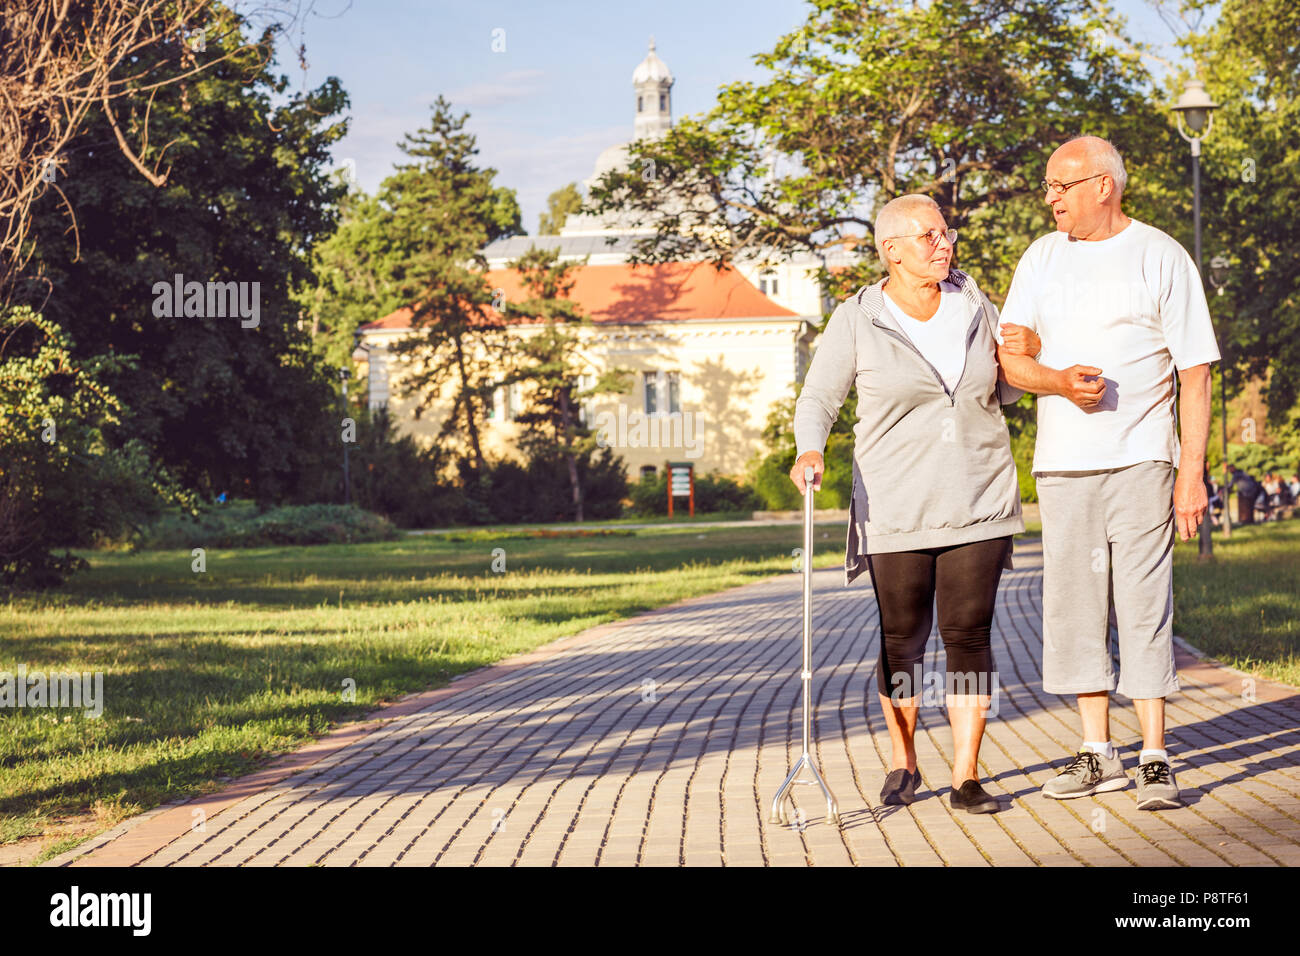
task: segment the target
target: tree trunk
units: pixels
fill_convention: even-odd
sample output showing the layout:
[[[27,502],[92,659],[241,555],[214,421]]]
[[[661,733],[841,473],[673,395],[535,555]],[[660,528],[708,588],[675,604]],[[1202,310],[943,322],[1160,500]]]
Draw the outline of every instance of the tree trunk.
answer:
[[[460,401],[464,416],[467,433],[469,437],[474,457],[476,470],[480,478],[487,473],[481,447],[480,438],[473,411],[472,395],[470,393],[467,373],[465,367],[465,360],[461,338],[458,335],[455,339],[456,359],[460,378],[461,388]]]
[[[561,427],[566,459],[572,491],[575,510],[576,521],[580,523],[584,521],[584,504],[582,490],[577,468],[576,457],[572,450],[570,421],[571,407],[569,400],[569,392],[567,388],[561,388],[559,393],[561,409]]]

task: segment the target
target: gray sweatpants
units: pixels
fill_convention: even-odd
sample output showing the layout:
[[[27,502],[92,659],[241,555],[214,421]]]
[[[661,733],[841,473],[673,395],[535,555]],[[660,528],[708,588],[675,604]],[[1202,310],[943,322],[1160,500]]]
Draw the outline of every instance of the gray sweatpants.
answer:
[[[1170,462],[1148,461],[1116,469],[1035,473],[1043,532],[1044,568],[1043,591],[1043,690],[1057,695],[1116,691],[1132,699],[1162,698],[1179,688],[1172,649],[1172,559],[1175,528],[1172,498],[1174,468]],[[1117,688],[1109,645],[1109,622],[1112,593],[1118,634],[1120,670]]]

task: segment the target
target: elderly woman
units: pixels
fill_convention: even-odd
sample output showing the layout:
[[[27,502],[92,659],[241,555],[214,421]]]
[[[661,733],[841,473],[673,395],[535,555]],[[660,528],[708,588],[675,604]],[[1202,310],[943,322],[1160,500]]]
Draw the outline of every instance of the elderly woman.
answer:
[[[890,274],[839,305],[828,321],[797,401],[794,422],[798,456],[790,476],[803,494],[805,465],[814,467],[814,489],[820,485],[825,441],[852,384],[858,396],[851,506],[847,536],[846,585],[865,569],[870,575],[879,611],[882,640],[876,682],[892,745],[891,770],[880,793],[884,804],[911,804],[921,781],[914,743],[924,656],[936,603],[947,668],[946,696],[955,745],[950,806],[975,813],[997,811],[1000,805],[979,784],[978,753],[991,696],[997,688],[989,636],[1001,570],[1011,567],[1012,534],[1024,530],[1016,471],[1000,406],[1024,394],[1006,383],[995,354],[999,341],[1015,352],[1036,356],[1041,344],[1031,330],[1007,324],[999,336],[996,310],[969,276],[951,267],[955,238],[934,201],[923,195],[908,195],[889,201],[876,218],[876,248]]]

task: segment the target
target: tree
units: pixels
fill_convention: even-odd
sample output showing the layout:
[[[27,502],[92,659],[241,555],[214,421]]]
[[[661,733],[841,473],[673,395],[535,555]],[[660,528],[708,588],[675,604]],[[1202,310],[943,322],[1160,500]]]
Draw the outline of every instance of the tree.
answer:
[[[121,111],[117,118],[130,130],[148,121],[153,139],[171,143],[167,181],[158,187],[136,174],[118,148],[110,119],[93,113],[64,150],[60,188],[68,206],[49,195],[33,208],[34,267],[42,280],[24,285],[23,295],[73,338],[77,356],[135,354],[136,365],[105,370],[105,384],[123,405],[120,421],[104,431],[110,448],[138,439],[185,485],[211,495],[224,491],[275,502],[289,495],[338,444],[332,382],[311,351],[307,331],[299,329],[292,289],[309,281],[310,249],[332,229],[341,187],[328,177],[329,149],[347,130],[339,115],[348,102],[336,78],[273,106],[289,85],[267,65],[273,34],[264,30],[259,45],[209,39],[202,54],[219,61],[182,87],[171,85]],[[157,285],[172,286],[177,274],[187,283],[235,283],[257,307],[256,326],[224,312],[189,315],[160,306]],[[151,52],[142,50],[137,57],[142,70]]]
[[[247,49],[238,44],[241,19],[213,0],[6,0],[0,39],[0,251],[0,293],[6,293],[33,251],[27,240],[33,205],[50,190],[62,195],[56,180],[64,168],[65,151],[88,117],[97,111],[114,135],[109,149],[119,152],[136,175],[159,187],[167,181],[168,171],[162,169],[163,157],[174,140],[151,150],[147,108],[123,129],[117,111],[140,106],[165,89],[184,90],[207,70]],[[276,18],[278,5],[272,0],[259,6],[258,15]],[[209,42],[225,51],[218,56],[200,55]],[[311,4],[287,3],[297,16],[307,13]],[[269,60],[269,44],[262,53]]]
[[[595,395],[626,392],[631,386],[628,370],[618,368],[602,371],[590,387],[583,389],[578,384],[590,361],[583,355],[584,339],[581,330],[590,328],[591,322],[568,297],[573,287],[578,262],[560,261],[558,250],[533,247],[509,265],[519,272],[530,298],[507,306],[507,315],[542,323],[540,330],[520,334],[515,351],[520,357],[520,367],[506,382],[529,382],[532,390],[532,405],[515,419],[524,427],[521,444],[531,459],[558,457],[565,462],[569,476],[575,521],[584,521],[584,497],[578,462],[586,462],[597,448],[597,437],[578,417],[582,401]]]
[[[539,216],[538,235],[558,235],[566,220],[568,215],[580,212],[583,203],[583,199],[577,183],[569,183],[549,195],[547,202],[547,211]]]
[[[1224,295],[1211,298],[1231,392],[1253,378],[1268,382],[1264,393],[1271,425],[1284,431],[1300,392],[1300,225],[1290,212],[1300,200],[1300,167],[1294,131],[1300,126],[1300,8],[1280,0],[1226,0],[1211,28],[1186,36],[1183,44],[1220,108],[1214,113],[1212,134],[1204,139],[1202,167],[1206,270],[1212,257],[1225,255],[1230,263]],[[1187,75],[1179,72],[1170,76],[1169,93],[1171,100]]]
[[[490,392],[495,386],[506,343],[500,299],[485,281],[486,262],[480,250],[491,240],[521,233],[519,207],[512,191],[492,184],[497,171],[475,166],[476,138],[462,130],[469,114],[453,117],[450,104],[440,96],[434,105],[428,126],[405,136],[400,148],[413,162],[402,164],[382,185],[380,198],[389,212],[385,225],[392,239],[391,274],[396,295],[410,308],[413,334],[393,347],[395,354],[416,360],[403,380],[404,395],[417,398],[416,417],[436,404],[446,386],[452,387],[451,410],[440,430],[439,441],[463,427],[477,475],[487,472],[480,436]]]
[[[157,510],[158,499],[171,493],[166,474],[157,472],[140,442],[131,442],[108,456],[103,434],[106,426],[120,419],[122,404],[103,384],[109,373],[131,361],[123,356],[106,355],[77,359],[68,333],[25,307],[0,307],[0,585],[46,587],[55,584],[86,563],[66,549],[90,543],[95,536],[120,534]]]
[[[396,289],[392,274],[393,241],[388,229],[388,213],[377,197],[353,188],[340,200],[338,228],[314,248],[312,262],[313,283],[300,290],[298,299],[308,319],[314,349],[330,367],[350,367],[355,333],[360,326],[390,313],[406,304]]]
[[[1108,136],[1138,164],[1145,159],[1150,128],[1160,125],[1145,94],[1146,75],[1136,55],[1100,48],[1089,36],[1099,17],[1086,0],[1047,4],[1017,0],[938,0],[924,5],[880,0],[812,0],[806,22],[755,59],[770,72],[762,83],[738,82],[723,87],[710,114],[681,121],[665,137],[634,142],[628,169],[608,173],[591,189],[591,204],[598,213],[628,208],[656,233],[637,244],[637,261],[704,258],[720,265],[742,256],[781,257],[797,251],[823,252],[851,235],[872,236],[874,211],[896,195],[918,192],[934,196],[951,226],[962,229],[961,266],[991,288],[1003,285],[1028,238],[1051,229],[1034,196],[1047,158],[1064,139],[1082,132]],[[843,294],[876,275],[878,268],[870,258],[856,269],[821,276],[829,288]]]

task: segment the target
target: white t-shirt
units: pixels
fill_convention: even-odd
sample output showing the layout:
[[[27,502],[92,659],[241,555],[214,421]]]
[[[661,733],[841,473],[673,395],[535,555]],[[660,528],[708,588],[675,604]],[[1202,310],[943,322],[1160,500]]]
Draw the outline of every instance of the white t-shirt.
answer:
[[[941,376],[949,392],[954,391],[964,370],[966,358],[966,338],[973,315],[973,306],[952,283],[944,280],[939,283],[940,303],[936,313],[926,322],[909,317],[891,299],[887,292],[883,296],[886,307],[900,328]]]
[[[1060,370],[1077,364],[1100,368],[1107,387],[1101,405],[1086,412],[1061,395],[1038,395],[1037,434],[1032,472],[1118,468],[1148,460],[1178,462],[1179,446],[1174,417],[1174,371],[1219,360],[1220,356],[1203,289],[1192,258],[1176,240],[1153,227],[1133,219],[1120,233],[1100,241],[1075,240],[1059,231],[1032,242],[1018,264],[999,322],[1026,325],[1042,338],[1039,363]]]

